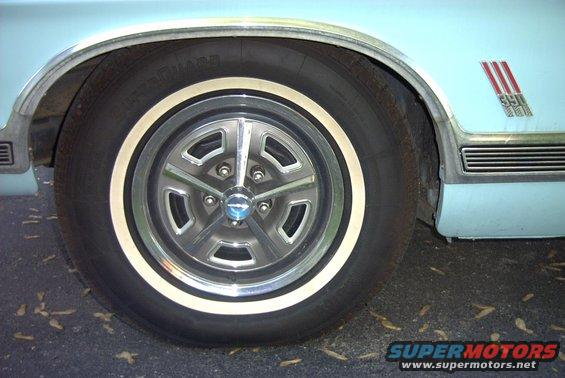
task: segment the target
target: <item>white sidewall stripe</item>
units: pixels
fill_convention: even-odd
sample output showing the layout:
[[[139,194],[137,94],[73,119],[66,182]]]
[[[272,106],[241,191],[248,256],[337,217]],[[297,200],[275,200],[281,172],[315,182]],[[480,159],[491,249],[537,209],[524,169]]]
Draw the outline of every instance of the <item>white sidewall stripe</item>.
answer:
[[[185,307],[202,312],[225,315],[247,315],[271,312],[290,307],[312,296],[330,282],[344,265],[351,254],[359,236],[363,221],[365,208],[365,195],[363,173],[356,153],[347,135],[330,114],[308,97],[286,86],[266,80],[242,77],[226,77],[201,82],[182,89],[166,97],[146,112],[133,127],[122,144],[113,169],[110,188],[110,207],[113,226],[119,243],[126,257],[132,266],[149,285],[169,299]],[[301,286],[281,296],[256,301],[228,302],[206,299],[188,293],[171,284],[157,273],[145,259],[137,247],[128,229],[124,203],[124,190],[127,170],[138,143],[155,122],[170,109],[182,102],[209,92],[229,89],[243,89],[260,91],[273,94],[291,101],[303,108],[320,122],[334,138],[344,157],[349,173],[352,187],[350,219],[341,244],[329,262],[312,279]]]

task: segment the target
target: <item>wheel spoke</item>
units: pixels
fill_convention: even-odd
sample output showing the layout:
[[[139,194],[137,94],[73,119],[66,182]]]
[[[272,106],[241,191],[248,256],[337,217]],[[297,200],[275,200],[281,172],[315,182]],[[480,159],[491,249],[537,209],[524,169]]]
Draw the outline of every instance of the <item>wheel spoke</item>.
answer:
[[[290,182],[262,193],[255,196],[255,201],[257,202],[278,197],[285,194],[296,192],[311,188],[316,185],[316,177],[313,175],[307,177]]]
[[[221,199],[222,192],[214,188],[208,184],[199,179],[176,166],[170,163],[167,163],[164,170],[164,174],[167,176],[189,185],[195,189],[200,191],[214,196]]]
[[[191,242],[187,243],[186,248],[190,255],[194,257],[207,257],[208,251],[202,251],[202,247],[219,228],[222,224],[225,219],[225,216],[222,210],[219,208],[211,214],[211,219],[197,235],[193,238]]]
[[[247,168],[249,153],[250,144],[252,133],[252,124],[248,122],[243,118],[238,119],[237,140],[236,165],[235,180],[235,186],[243,187],[244,185]]]
[[[249,227],[251,231],[256,237],[264,252],[264,256],[258,257],[266,260],[272,262],[277,260],[282,257],[281,252],[259,222],[252,216],[245,219],[245,221]]]

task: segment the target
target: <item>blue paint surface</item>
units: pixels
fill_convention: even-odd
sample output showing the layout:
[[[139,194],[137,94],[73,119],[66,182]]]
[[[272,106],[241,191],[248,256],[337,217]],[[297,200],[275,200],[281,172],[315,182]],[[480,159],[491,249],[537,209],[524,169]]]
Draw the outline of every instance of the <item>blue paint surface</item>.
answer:
[[[0,174],[0,196],[25,195],[32,195],[37,193],[38,189],[37,181],[33,172],[33,168],[31,168],[24,173],[20,174]]]
[[[440,212],[436,226],[439,232],[443,235],[452,237],[473,238],[485,238],[542,237],[565,236],[565,182],[525,182],[521,183],[457,184],[442,186],[442,200]]]

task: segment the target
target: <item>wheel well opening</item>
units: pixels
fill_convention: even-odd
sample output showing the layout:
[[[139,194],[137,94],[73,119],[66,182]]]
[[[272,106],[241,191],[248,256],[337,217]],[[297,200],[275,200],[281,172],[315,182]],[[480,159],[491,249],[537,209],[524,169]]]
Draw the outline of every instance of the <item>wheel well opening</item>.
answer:
[[[440,156],[433,121],[429,112],[417,91],[400,75],[389,67],[373,58],[352,50],[344,49],[362,59],[367,59],[374,68],[379,71],[394,91],[398,103],[403,109],[407,115],[412,131],[413,140],[419,164],[420,180],[420,188],[418,208],[418,218],[427,223],[433,225],[439,197],[440,179]],[[33,161],[35,165],[53,166],[58,139],[63,122],[73,100],[90,75],[102,60],[114,51],[97,56],[74,67],[58,79],[48,90],[40,102],[33,116],[29,135]],[[181,40],[157,42],[138,45],[127,48],[144,49],[153,49],[169,43],[183,43]],[[308,41],[299,41],[303,43],[323,44],[319,42]]]

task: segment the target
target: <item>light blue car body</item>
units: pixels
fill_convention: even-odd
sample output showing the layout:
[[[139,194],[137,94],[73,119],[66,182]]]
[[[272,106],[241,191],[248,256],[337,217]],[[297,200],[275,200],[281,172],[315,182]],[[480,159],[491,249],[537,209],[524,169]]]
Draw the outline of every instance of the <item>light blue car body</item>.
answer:
[[[53,58],[63,51],[89,38],[127,27],[163,22],[225,17],[235,18],[258,17],[271,17],[313,21],[346,27],[376,38],[400,51],[430,79],[445,97],[462,132],[470,134],[496,134],[565,133],[563,114],[565,107],[565,77],[562,73],[565,62],[565,2],[561,1],[456,1],[421,0],[361,1],[199,1],[80,0],[68,1],[45,0],[33,1],[0,1],[0,126],[7,123],[17,98],[30,79]],[[527,181],[442,183],[436,221],[437,230],[444,236],[470,238],[537,237],[565,236],[565,175],[559,179]],[[533,117],[506,117],[480,63],[485,60],[504,60],[509,62],[533,112]],[[31,167],[26,173],[0,174],[0,195],[31,194],[38,190]]]

